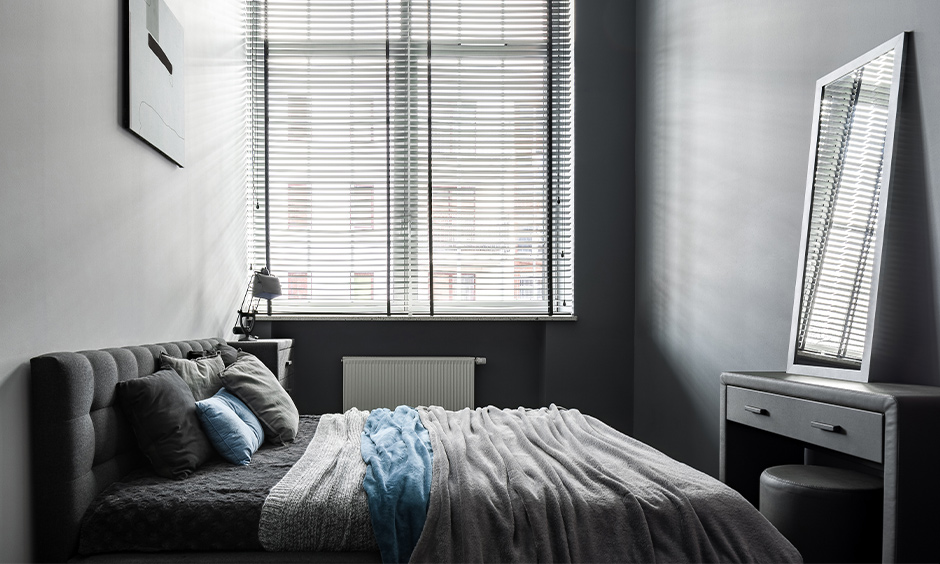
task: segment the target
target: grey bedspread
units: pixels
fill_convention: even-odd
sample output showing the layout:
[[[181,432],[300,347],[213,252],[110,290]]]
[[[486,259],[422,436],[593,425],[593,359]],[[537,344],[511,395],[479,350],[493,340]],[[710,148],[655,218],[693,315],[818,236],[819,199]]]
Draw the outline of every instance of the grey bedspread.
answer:
[[[557,562],[801,562],[798,552],[740,495],[713,478],[680,463],[578,411],[559,409],[553,406],[536,410],[483,408],[450,412],[437,407],[418,409],[430,435],[434,458],[430,500],[425,528],[412,555],[411,562]]]
[[[271,488],[275,486],[301,456],[315,434],[320,417],[303,415],[295,442],[282,446],[265,443],[254,455],[248,466],[233,465],[220,458],[214,458],[185,480],[172,480],[155,475],[149,467],[141,467],[110,486],[96,498],[85,513],[80,536],[80,554],[88,555],[106,552],[159,551],[258,550],[262,548],[258,538],[258,525],[264,502]]]

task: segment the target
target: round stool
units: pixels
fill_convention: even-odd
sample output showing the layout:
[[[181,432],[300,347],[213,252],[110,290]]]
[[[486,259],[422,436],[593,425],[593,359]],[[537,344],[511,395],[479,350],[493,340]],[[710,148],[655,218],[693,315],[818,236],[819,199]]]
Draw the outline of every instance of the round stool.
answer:
[[[801,553],[805,562],[881,562],[883,487],[882,480],[863,473],[831,467],[804,465],[783,465],[765,469],[760,477],[760,493],[759,510]]]

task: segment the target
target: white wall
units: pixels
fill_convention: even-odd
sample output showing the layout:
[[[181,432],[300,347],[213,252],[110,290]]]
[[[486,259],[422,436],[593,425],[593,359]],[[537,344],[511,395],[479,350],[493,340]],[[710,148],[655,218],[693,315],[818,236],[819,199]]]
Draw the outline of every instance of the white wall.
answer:
[[[244,193],[243,51],[240,25],[241,3],[229,0],[166,0],[184,28],[186,75],[186,169],[180,169],[122,127],[122,1],[70,2],[59,0],[1,0],[0,5],[0,343],[0,561],[25,561],[31,559],[28,442],[28,360],[40,353],[229,335],[245,280]]]

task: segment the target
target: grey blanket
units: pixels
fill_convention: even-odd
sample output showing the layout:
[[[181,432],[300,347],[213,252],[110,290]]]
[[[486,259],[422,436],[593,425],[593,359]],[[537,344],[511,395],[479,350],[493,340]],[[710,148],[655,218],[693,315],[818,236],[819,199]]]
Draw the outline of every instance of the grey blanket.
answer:
[[[434,457],[430,500],[425,528],[412,555],[411,562],[601,562],[801,562],[798,552],[740,495],[713,478],[680,463],[578,411],[557,409],[554,405],[540,410],[483,408],[450,412],[437,407],[418,409],[425,427],[429,430]]]
[[[366,467],[360,453],[360,437],[369,412],[352,409],[344,414],[330,414],[321,416],[316,434],[301,458],[269,493],[262,507],[258,535],[264,549],[271,551],[378,551],[372,528],[367,497],[362,485]]]

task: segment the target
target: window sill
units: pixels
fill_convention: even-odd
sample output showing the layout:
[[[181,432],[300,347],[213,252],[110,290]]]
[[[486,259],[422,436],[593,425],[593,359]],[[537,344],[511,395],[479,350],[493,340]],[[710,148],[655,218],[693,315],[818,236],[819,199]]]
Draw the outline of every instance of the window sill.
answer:
[[[474,321],[483,322],[504,321],[519,322],[542,321],[560,322],[577,321],[577,315],[538,316],[528,315],[462,315],[420,316],[398,315],[387,316],[379,315],[326,315],[304,314],[284,314],[264,315],[259,313],[256,321],[371,321],[405,321],[409,322],[432,321]]]

